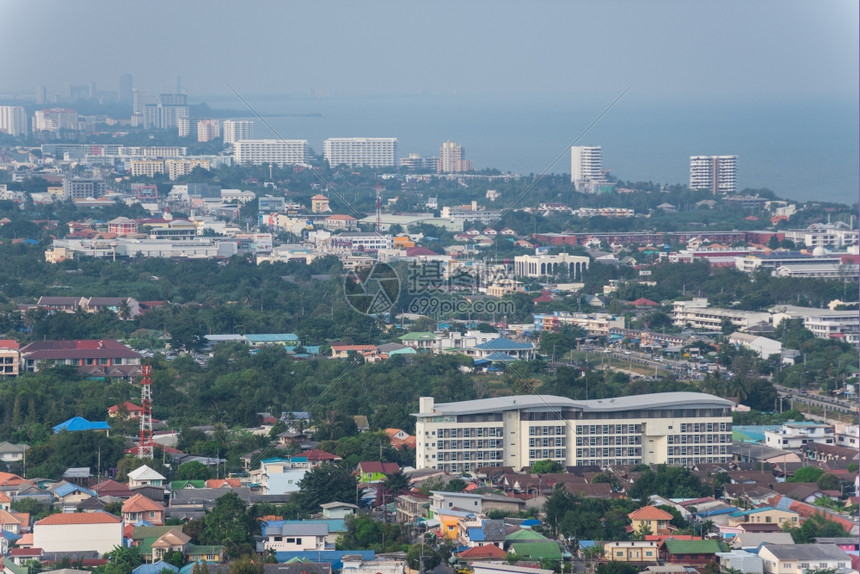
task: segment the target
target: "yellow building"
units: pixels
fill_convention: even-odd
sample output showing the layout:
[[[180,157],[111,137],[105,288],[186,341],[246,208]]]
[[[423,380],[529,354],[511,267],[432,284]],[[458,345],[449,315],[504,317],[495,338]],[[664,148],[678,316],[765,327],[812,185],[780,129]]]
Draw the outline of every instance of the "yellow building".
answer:
[[[658,542],[645,540],[633,540],[631,541],[624,541],[606,542],[604,545],[604,559],[608,561],[615,561],[633,563],[653,563],[658,561]]]
[[[329,198],[321,194],[318,194],[311,198],[311,209],[313,213],[323,213],[330,212],[329,202]]]

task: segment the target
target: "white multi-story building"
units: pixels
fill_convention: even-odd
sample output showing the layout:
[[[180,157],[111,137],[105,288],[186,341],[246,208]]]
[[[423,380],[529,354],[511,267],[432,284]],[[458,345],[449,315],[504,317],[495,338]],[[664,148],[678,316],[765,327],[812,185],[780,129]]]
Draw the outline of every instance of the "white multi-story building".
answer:
[[[848,343],[857,344],[860,340],[860,317],[856,310],[835,310],[803,307],[788,305],[780,305],[770,309],[773,314],[773,325],[779,325],[783,320],[802,318],[804,327],[812,332],[816,338],[841,340]]]
[[[602,164],[602,148],[599,146],[571,146],[571,181],[575,186],[578,191],[586,191],[591,189],[593,185],[606,182]]]
[[[57,132],[61,130],[79,130],[80,126],[78,114],[75,110],[60,108],[53,108],[35,111],[33,121],[33,131],[36,132],[40,131]]]
[[[718,156],[690,156],[690,188],[711,190],[713,194],[731,194],[736,192],[737,164],[738,155],[722,155]]]
[[[805,229],[785,230],[785,239],[793,241],[798,247],[805,246],[812,249],[819,247],[831,249],[843,249],[853,245],[857,245],[860,237],[857,229],[852,229],[847,225],[841,222],[837,224],[813,224]]]
[[[565,253],[554,255],[523,255],[514,257],[514,272],[517,277],[525,277],[538,278],[548,276],[563,275],[571,279],[581,279],[588,268],[590,260],[588,256],[577,256]]]
[[[263,140],[241,140],[233,142],[233,154],[234,162],[238,165],[259,165],[274,164],[280,167],[287,165],[306,165],[309,152],[307,140],[286,140],[267,139]]]
[[[11,136],[27,135],[28,131],[28,117],[25,109],[21,106],[0,106],[0,133],[5,133]]]
[[[779,430],[771,431],[765,431],[765,444],[769,447],[784,450],[800,449],[809,443],[815,443],[831,445],[836,444],[835,428],[831,425],[818,423],[784,423]]]
[[[323,141],[323,152],[325,161],[332,167],[340,165],[375,168],[392,167],[397,165],[397,138],[380,138],[353,137],[351,138],[330,138]]]
[[[142,159],[140,160],[132,160],[130,163],[130,167],[131,175],[135,177],[142,176],[150,177],[151,178],[158,174],[163,174],[165,171],[165,164],[164,160],[154,159]]]
[[[433,397],[421,397],[416,426],[417,449],[416,468],[436,468],[451,473],[471,471],[479,467],[496,466],[528,467],[540,460],[555,460],[566,466],[648,464],[668,464],[688,467],[703,463],[726,463],[731,460],[732,402],[705,393],[674,392],[582,401],[554,396],[530,395],[493,398],[435,405]]]
[[[253,137],[253,128],[254,124],[253,120],[224,120],[222,124],[223,142],[226,144],[231,144],[241,140],[251,140]]]
[[[675,326],[715,331],[720,331],[724,320],[728,320],[735,327],[745,329],[759,323],[771,323],[771,313],[709,307],[708,298],[696,298],[691,300],[675,301],[673,305],[673,322]]]

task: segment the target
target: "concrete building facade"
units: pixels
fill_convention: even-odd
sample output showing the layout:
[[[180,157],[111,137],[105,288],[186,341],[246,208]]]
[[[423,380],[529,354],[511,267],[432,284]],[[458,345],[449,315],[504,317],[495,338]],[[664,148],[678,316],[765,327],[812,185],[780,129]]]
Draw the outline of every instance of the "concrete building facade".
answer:
[[[706,394],[677,392],[583,401],[551,396],[517,396],[438,404],[430,397],[422,397],[416,424],[417,451],[416,468],[433,468],[451,472],[465,472],[486,466],[528,467],[540,460],[555,460],[567,466],[663,463],[688,467],[702,463],[728,463],[731,459],[731,401]]]

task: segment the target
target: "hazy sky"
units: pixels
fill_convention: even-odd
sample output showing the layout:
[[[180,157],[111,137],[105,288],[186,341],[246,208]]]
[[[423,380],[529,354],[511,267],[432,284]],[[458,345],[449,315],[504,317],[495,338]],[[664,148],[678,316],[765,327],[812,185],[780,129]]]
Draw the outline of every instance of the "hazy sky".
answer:
[[[638,97],[694,99],[707,97],[856,98],[858,93],[858,4],[857,0],[797,1],[776,0],[664,1],[405,1],[303,1],[239,2],[151,0],[140,2],[46,0],[37,2],[0,0],[0,93],[32,93],[36,85],[45,84],[50,92],[61,92],[66,85],[95,81],[99,90],[116,90],[121,73],[132,73],[136,88],[157,92],[178,73],[190,96],[229,92],[227,82],[244,94],[296,94],[327,93],[341,95],[444,93],[517,95],[536,94],[606,97],[616,95],[635,80]]]

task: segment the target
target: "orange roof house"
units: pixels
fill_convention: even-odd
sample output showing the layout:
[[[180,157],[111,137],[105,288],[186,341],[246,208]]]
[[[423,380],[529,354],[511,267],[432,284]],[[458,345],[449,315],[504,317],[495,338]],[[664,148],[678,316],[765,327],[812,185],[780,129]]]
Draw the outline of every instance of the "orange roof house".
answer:
[[[628,514],[628,518],[632,521],[631,527],[633,532],[639,533],[647,530],[647,534],[668,534],[670,530],[669,523],[674,516],[670,513],[653,506],[645,506]]]
[[[147,498],[141,494],[136,494],[123,503],[122,508],[122,516],[125,521],[129,523],[144,521],[156,526],[163,525],[165,511],[164,506]]]

